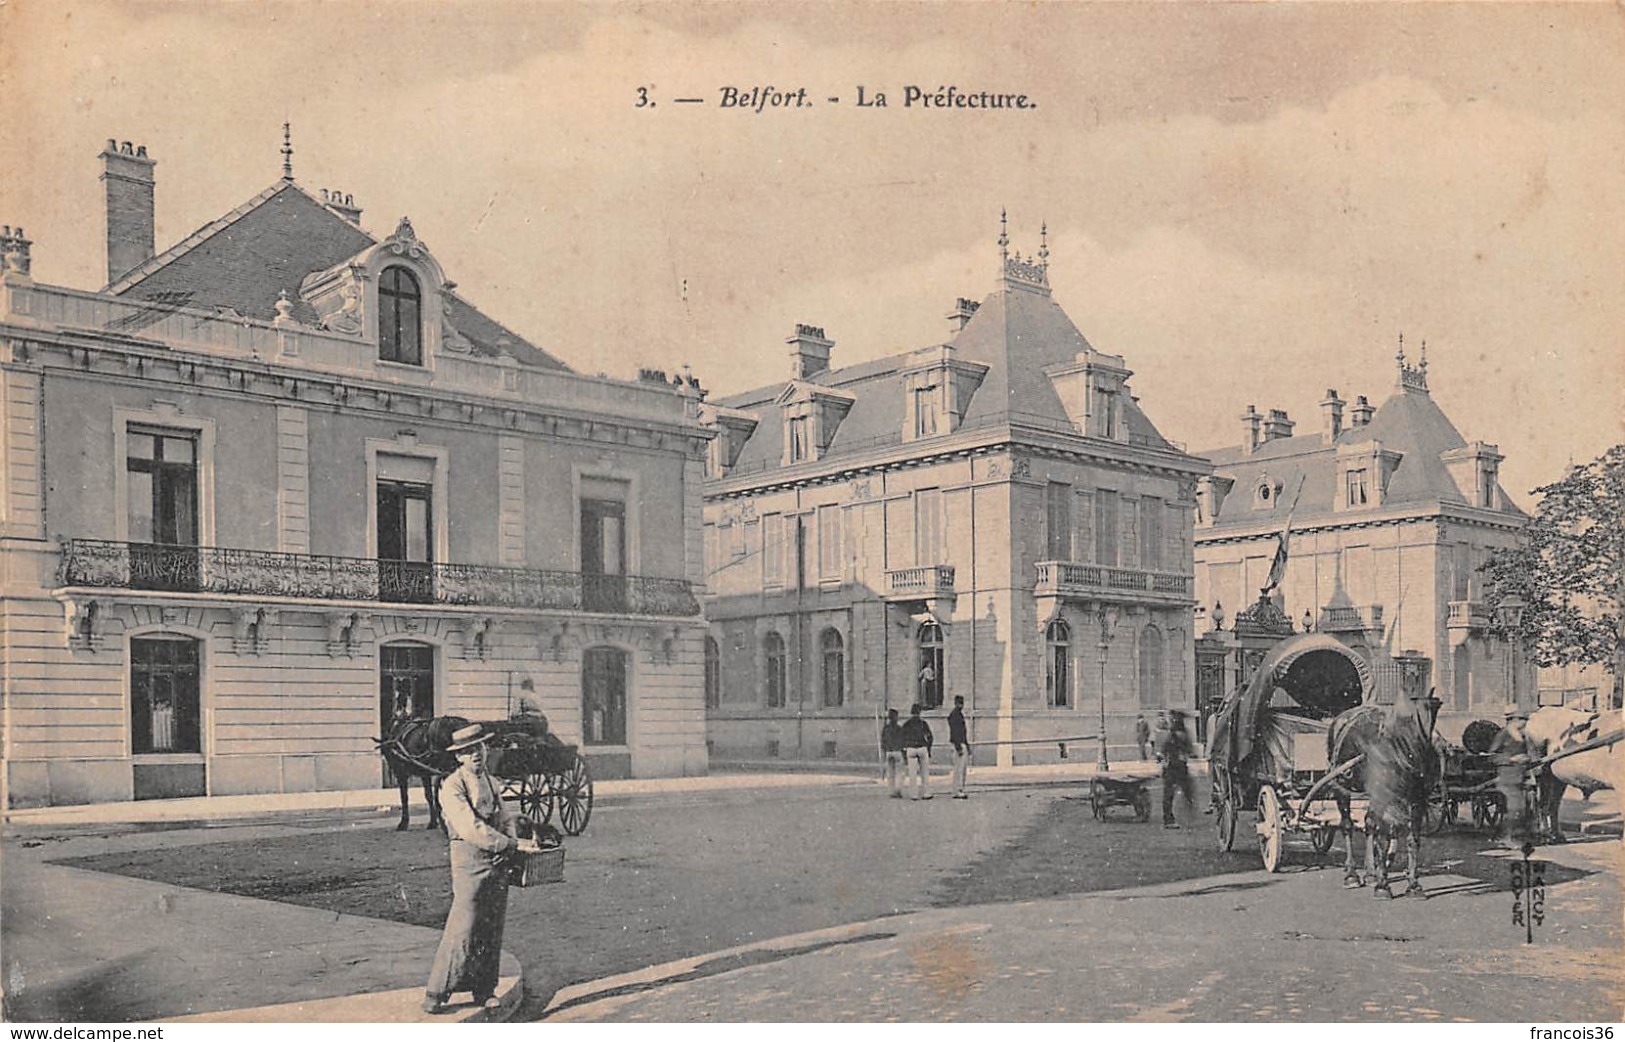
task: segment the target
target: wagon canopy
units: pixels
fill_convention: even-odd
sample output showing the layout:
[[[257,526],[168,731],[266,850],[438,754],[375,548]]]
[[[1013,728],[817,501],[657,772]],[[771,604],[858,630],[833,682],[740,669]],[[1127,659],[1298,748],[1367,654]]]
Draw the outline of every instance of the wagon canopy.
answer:
[[[1230,693],[1216,718],[1209,755],[1233,770],[1253,754],[1267,711],[1275,711],[1316,720],[1327,720],[1370,699],[1374,679],[1369,665],[1358,652],[1333,637],[1322,634],[1304,634],[1285,639],[1271,649],[1244,687]]]

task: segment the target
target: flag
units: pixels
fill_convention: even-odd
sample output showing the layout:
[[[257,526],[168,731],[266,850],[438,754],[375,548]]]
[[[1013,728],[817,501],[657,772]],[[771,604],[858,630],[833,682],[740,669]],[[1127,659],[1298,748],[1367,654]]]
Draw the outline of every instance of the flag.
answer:
[[[1303,485],[1304,478],[1300,475],[1300,480],[1285,524],[1281,532],[1277,533],[1277,544],[1265,585],[1261,590],[1261,596],[1266,596],[1278,587],[1284,577],[1289,554],[1289,547],[1291,535],[1291,523]]]

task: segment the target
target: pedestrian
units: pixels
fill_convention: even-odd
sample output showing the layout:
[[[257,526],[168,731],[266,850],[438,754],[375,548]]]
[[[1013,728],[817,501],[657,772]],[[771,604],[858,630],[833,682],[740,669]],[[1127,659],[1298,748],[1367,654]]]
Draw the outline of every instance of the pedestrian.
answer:
[[[1179,789],[1188,808],[1193,806],[1191,782],[1188,767],[1188,760],[1191,753],[1191,743],[1185,727],[1183,710],[1174,709],[1167,712],[1167,726],[1157,751],[1157,758],[1161,762],[1163,827],[1169,829],[1180,828],[1173,815],[1173,801],[1175,788]]]
[[[884,762],[884,773],[889,786],[891,798],[901,799],[903,795],[901,788],[902,775],[904,770],[904,759],[902,727],[898,719],[898,709],[892,708],[887,710],[887,719],[881,730],[880,739]]]
[[[492,778],[486,773],[487,745],[495,735],[476,723],[455,731],[446,751],[456,754],[460,766],[441,785],[440,802],[449,837],[453,900],[427,984],[423,1007],[426,1013],[443,1013],[452,992],[471,990],[475,1004],[491,1009],[500,1005],[495,996],[508,895],[509,863],[505,856],[517,848],[522,819],[503,803]]]
[[[953,751],[953,783],[955,789],[953,799],[968,799],[966,788],[968,765],[971,754],[963,712],[964,700],[962,696],[954,696],[954,707],[948,715],[949,735]]]
[[[1150,727],[1143,714],[1137,715],[1134,732],[1140,761],[1149,760],[1148,751],[1151,735]]]
[[[1528,712],[1515,704],[1508,704],[1504,709],[1505,725],[1492,742],[1488,754],[1496,769],[1496,788],[1505,803],[1501,845],[1517,850],[1529,839],[1528,810],[1525,794],[1526,767],[1537,758],[1526,730]]]
[[[930,756],[933,737],[930,727],[921,716],[921,706],[916,703],[911,706],[911,717],[902,725],[901,733],[910,786],[914,788],[917,780],[917,787],[910,798],[914,800],[931,799],[928,780]]]

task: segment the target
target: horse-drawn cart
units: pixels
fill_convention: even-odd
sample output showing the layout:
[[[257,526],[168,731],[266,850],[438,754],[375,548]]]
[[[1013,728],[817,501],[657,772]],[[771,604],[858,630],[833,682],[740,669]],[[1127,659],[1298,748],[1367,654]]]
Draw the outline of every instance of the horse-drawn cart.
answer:
[[[1328,763],[1327,731],[1334,717],[1363,703],[1371,687],[1369,670],[1358,654],[1330,636],[1305,634],[1284,640],[1269,651],[1245,685],[1228,694],[1216,718],[1209,751],[1213,799],[1220,849],[1232,850],[1242,809],[1256,809],[1255,835],[1266,871],[1277,872],[1284,856],[1287,837],[1304,835],[1318,854],[1330,851],[1342,818],[1329,786],[1358,765],[1358,758],[1334,767]],[[1356,797],[1349,808],[1356,824],[1363,820],[1367,802]]]
[[[491,773],[500,781],[503,798],[517,802],[520,811],[539,829],[557,810],[560,828],[568,835],[577,836],[586,828],[593,808],[593,784],[588,765],[576,746],[564,743],[549,730],[545,718],[534,714],[517,714],[504,721],[481,722],[493,734]]]

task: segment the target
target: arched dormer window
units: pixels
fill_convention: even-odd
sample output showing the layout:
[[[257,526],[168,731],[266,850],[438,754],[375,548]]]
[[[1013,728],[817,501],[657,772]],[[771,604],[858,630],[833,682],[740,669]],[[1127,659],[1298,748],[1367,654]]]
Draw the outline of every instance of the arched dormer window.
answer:
[[[382,271],[378,285],[379,317],[379,356],[381,360],[411,365],[421,365],[423,361],[421,312],[422,295],[418,279],[404,266],[392,265]]]

